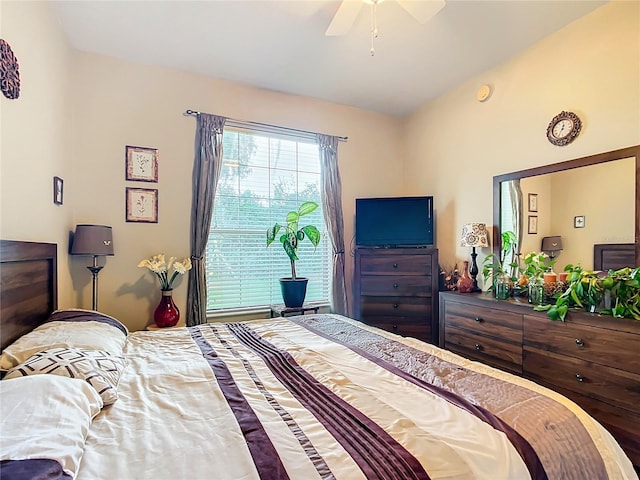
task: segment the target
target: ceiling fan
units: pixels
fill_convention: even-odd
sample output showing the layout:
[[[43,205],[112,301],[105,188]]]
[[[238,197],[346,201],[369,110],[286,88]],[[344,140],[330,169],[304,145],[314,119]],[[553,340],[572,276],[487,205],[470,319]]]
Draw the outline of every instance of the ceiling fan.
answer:
[[[372,17],[375,12],[375,7],[384,0],[343,0],[325,33],[328,36],[340,36],[348,33],[355,21],[364,3],[371,5],[372,11]],[[439,12],[445,6],[445,0],[394,0],[421,24],[425,23]]]

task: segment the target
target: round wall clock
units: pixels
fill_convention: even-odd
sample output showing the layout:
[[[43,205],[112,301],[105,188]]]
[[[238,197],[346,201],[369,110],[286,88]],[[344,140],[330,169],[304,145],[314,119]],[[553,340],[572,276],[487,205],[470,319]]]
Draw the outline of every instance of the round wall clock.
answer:
[[[547,128],[547,139],[553,144],[559,146],[563,146],[572,142],[578,135],[581,129],[581,122],[577,115],[572,112],[563,111],[552,119]]]
[[[10,99],[16,99],[19,97],[20,89],[20,80],[18,62],[9,44],[4,40],[0,38],[0,87],[4,95]]]

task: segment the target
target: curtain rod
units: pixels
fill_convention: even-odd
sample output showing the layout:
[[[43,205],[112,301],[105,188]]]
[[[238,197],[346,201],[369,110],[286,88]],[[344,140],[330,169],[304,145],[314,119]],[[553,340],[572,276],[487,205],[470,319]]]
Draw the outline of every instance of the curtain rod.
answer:
[[[295,129],[287,127],[283,127],[276,125],[269,124],[257,122],[242,121],[238,120],[228,119],[233,121],[238,122],[252,126],[284,129],[305,134],[315,135],[318,133],[303,130]],[[182,114],[185,116],[197,116],[201,114],[201,112],[189,109],[188,109]],[[348,141],[348,137],[344,136],[338,136],[337,139],[344,142]]]

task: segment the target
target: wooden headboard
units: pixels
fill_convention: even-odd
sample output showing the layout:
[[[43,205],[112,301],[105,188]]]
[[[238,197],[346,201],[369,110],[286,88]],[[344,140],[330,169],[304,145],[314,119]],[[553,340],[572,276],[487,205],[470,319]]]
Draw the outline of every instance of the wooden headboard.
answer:
[[[42,323],[57,307],[57,245],[50,243],[28,242],[8,240],[0,240],[0,347],[3,349],[20,336],[26,333]]]
[[[594,270],[599,270],[606,271],[610,269],[617,270],[626,267],[635,267],[635,244],[631,243],[627,244],[594,244]]]

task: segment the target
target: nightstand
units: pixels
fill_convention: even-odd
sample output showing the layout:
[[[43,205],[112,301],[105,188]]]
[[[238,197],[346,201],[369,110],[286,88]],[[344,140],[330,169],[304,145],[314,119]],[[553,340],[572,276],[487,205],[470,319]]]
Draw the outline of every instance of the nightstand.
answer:
[[[302,315],[306,313],[311,311],[315,314],[317,314],[320,307],[317,305],[312,305],[297,307],[287,307],[282,304],[278,305],[271,305],[271,318],[278,317],[278,316],[283,317],[290,315]]]

